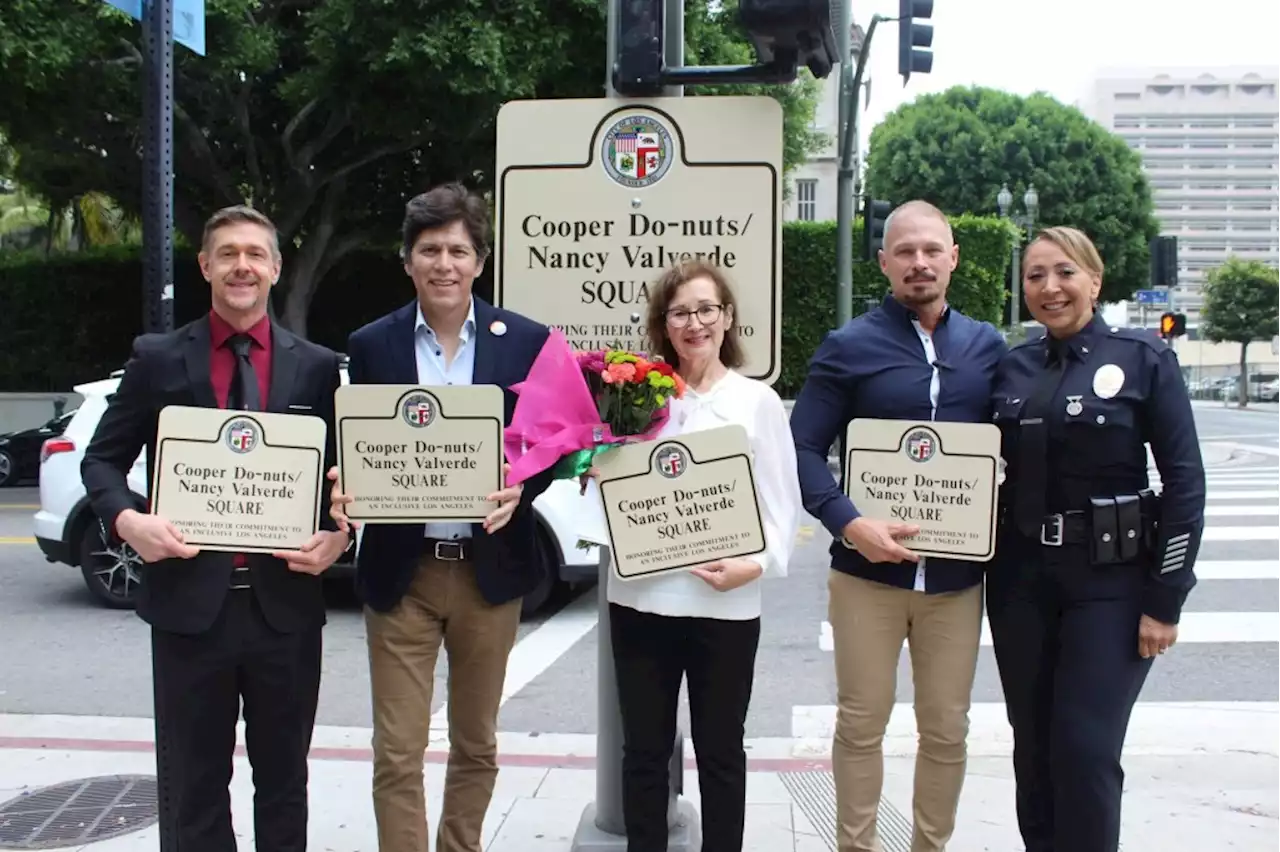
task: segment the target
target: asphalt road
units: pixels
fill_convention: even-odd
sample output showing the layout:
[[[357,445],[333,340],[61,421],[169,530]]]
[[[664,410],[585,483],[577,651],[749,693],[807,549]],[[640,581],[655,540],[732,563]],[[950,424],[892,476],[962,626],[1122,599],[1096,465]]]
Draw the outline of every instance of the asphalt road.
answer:
[[[1277,417],[1274,412],[1237,411],[1210,405],[1195,408],[1210,477],[1209,536],[1200,553],[1201,581],[1188,604],[1180,645],[1154,668],[1141,702],[1278,701],[1278,678],[1280,485]],[[0,647],[0,713],[151,716],[148,629],[131,612],[105,610],[91,599],[76,569],[47,563],[30,539],[30,519],[38,495],[33,487],[0,490]],[[820,643],[826,612],[827,534],[807,517],[789,578],[769,582],[764,599],[764,623],[748,737],[798,737],[797,717],[830,715],[835,693],[831,654]],[[511,665],[500,727],[509,732],[593,733],[596,725],[596,606],[594,588],[562,608],[525,623]],[[368,726],[370,720],[364,630],[358,607],[347,590],[335,587],[331,599],[319,724]],[[982,648],[973,700],[981,704],[999,704],[1000,688],[990,647]],[[898,702],[911,702],[910,668],[905,651],[898,681]],[[434,710],[444,701],[446,666],[442,654]]]

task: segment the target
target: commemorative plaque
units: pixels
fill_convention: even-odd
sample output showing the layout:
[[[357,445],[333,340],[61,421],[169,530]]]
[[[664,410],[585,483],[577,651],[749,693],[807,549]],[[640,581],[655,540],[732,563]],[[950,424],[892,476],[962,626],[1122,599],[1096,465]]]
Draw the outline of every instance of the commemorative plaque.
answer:
[[[881,520],[907,523],[920,527],[917,535],[900,540],[903,546],[921,555],[973,561],[988,561],[995,552],[1001,434],[995,424],[929,421],[854,419],[846,432],[846,493],[862,515]]]
[[[327,429],[324,420],[316,416],[167,405],[159,414],[156,458],[151,493],[152,512],[167,519],[182,534],[186,543],[202,550],[264,553],[297,549],[319,530],[320,502]]]
[[[616,575],[623,581],[693,568],[719,559],[754,555],[765,550],[765,539],[752,469],[748,435],[741,426],[732,425],[654,441],[625,445],[598,456],[596,462]]]
[[[504,398],[502,389],[494,385],[455,386],[361,385],[340,386],[335,397],[339,480],[343,492],[355,498],[346,507],[347,518],[365,523],[480,522],[497,507],[486,498],[503,487],[503,451]]]

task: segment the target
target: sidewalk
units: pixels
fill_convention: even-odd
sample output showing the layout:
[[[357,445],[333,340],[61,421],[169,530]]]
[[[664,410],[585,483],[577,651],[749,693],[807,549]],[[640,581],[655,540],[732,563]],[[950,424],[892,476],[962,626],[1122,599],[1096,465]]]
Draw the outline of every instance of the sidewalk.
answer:
[[[1177,751],[1140,749],[1127,759],[1124,845],[1130,849],[1193,849],[1274,850],[1277,825],[1277,754],[1269,731],[1253,752],[1208,754],[1196,746]],[[582,812],[595,796],[593,736],[502,734],[500,745],[500,773],[484,833],[486,852],[568,852]],[[50,785],[112,775],[154,774],[150,720],[0,715],[0,803]],[[748,785],[747,852],[834,852],[833,792],[826,746],[780,740],[751,743],[752,769]],[[337,852],[378,852],[369,795],[371,774],[368,730],[318,727],[312,753],[310,849]],[[1008,757],[984,748],[970,760],[955,836],[948,852],[1010,852],[1021,849],[1013,814],[1013,785]],[[914,759],[895,742],[887,757],[881,823],[886,852],[907,850]],[[233,816],[242,851],[253,849],[250,768],[244,756],[236,758],[232,790]],[[157,828],[151,826],[85,847],[89,838],[59,846],[95,852],[153,852]],[[445,757],[443,742],[431,746],[425,759],[429,825],[439,812]],[[5,835],[22,829],[11,804],[0,804],[0,844],[26,838]],[[684,797],[698,805],[697,779],[688,745]],[[63,820],[85,830],[104,812],[101,804]],[[110,825],[121,817],[117,808],[100,825]]]

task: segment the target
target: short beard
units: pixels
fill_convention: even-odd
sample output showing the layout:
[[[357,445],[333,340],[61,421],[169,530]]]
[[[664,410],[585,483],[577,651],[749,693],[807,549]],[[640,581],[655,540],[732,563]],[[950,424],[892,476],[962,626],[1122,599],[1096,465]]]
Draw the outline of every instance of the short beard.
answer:
[[[940,289],[936,289],[930,293],[919,295],[911,291],[905,292],[901,300],[905,303],[915,305],[928,305],[937,301],[943,297]],[[906,286],[913,287],[916,282],[906,282]],[[928,282],[917,282],[920,283],[931,283],[936,285],[936,280]]]

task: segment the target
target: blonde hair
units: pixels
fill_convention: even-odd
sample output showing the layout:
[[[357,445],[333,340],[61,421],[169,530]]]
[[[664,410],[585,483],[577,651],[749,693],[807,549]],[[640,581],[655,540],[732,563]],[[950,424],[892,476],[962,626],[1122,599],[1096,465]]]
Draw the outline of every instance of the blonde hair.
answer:
[[[1054,226],[1041,230],[1028,246],[1028,249],[1037,242],[1044,241],[1057,247],[1073,262],[1100,282],[1104,272],[1104,264],[1092,240],[1080,230],[1065,226]]]

